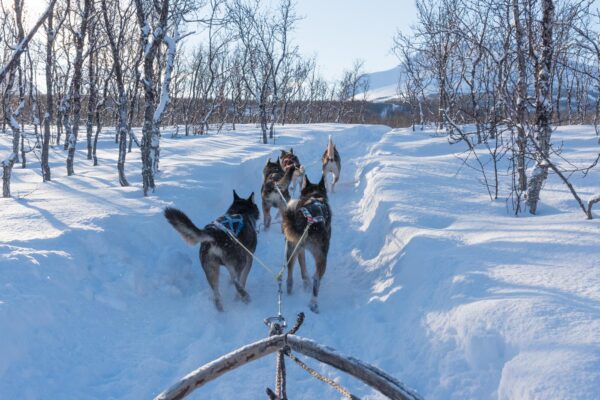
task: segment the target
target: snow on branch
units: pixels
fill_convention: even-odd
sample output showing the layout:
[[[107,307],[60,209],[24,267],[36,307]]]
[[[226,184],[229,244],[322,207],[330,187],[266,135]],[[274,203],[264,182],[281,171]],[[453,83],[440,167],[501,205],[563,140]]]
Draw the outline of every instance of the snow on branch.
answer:
[[[22,41],[18,43],[12,55],[9,59],[8,63],[0,70],[0,84],[4,80],[7,74],[15,65],[18,61],[21,55],[27,48],[28,44],[31,40],[39,28],[44,22],[47,18],[52,10],[57,0],[51,0],[46,10],[38,20],[32,29]]]
[[[170,85],[172,78],[178,42],[190,34],[188,34],[181,36],[177,27],[179,24],[178,20],[175,25],[175,31],[174,38],[165,34],[162,36],[162,40],[167,47],[167,58],[164,79],[162,84],[161,95],[153,117],[153,121],[155,124],[159,124],[166,109],[169,103],[170,99],[169,93],[170,89]]]
[[[590,199],[588,202],[587,209],[587,217],[588,219],[592,219],[592,211],[593,205],[599,202],[600,202],[600,194],[598,194]]]

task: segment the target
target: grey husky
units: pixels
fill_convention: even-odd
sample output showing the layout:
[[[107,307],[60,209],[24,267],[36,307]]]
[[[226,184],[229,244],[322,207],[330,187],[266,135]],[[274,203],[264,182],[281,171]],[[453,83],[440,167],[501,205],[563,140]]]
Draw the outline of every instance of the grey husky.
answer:
[[[271,220],[270,209],[274,207],[279,210],[280,214],[282,215],[290,198],[289,187],[292,177],[295,171],[295,165],[289,165],[285,171],[281,166],[279,157],[276,162],[272,162],[269,158],[263,169],[263,184],[261,188],[262,205],[264,224],[265,229],[270,228]]]
[[[180,210],[168,207],[164,211],[164,215],[169,222],[188,244],[193,245],[201,243],[199,255],[201,264],[213,293],[214,306],[220,311],[224,311],[219,290],[219,272],[221,264],[226,267],[237,290],[237,295],[246,303],[250,302],[250,297],[245,288],[247,277],[252,265],[252,256],[248,252],[254,253],[257,245],[257,233],[255,228],[259,215],[259,210],[254,201],[254,192],[246,199],[239,197],[234,189],[233,194],[234,200],[226,213],[201,229],[195,226],[193,222]],[[247,251],[229,235],[234,236],[249,251]]]
[[[286,241],[288,267],[287,284],[287,292],[291,293],[293,289],[293,269],[296,257],[298,259],[305,290],[309,289],[311,284],[306,268],[305,248],[309,250],[314,257],[316,270],[312,280],[312,297],[310,303],[310,308],[315,314],[319,311],[317,301],[320,284],[326,269],[331,233],[331,211],[329,206],[324,177],[316,184],[311,183],[306,175],[303,179],[301,193],[299,199],[290,201],[283,217],[283,224]]]
[[[328,140],[328,145],[322,157],[322,172],[325,177],[330,173],[333,175],[332,183],[331,187],[331,191],[334,192],[335,186],[339,179],[340,174],[341,170],[341,159],[336,147],[332,140],[331,134]]]

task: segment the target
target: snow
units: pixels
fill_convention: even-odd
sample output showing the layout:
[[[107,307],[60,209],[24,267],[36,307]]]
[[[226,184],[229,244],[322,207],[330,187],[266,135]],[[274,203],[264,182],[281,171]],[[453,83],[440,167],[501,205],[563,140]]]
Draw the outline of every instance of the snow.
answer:
[[[397,99],[398,97],[398,86],[403,74],[402,66],[397,66],[388,70],[369,73],[364,77],[369,80],[369,85],[367,93],[367,98],[369,101],[382,102]],[[356,99],[362,99],[363,94],[362,92],[356,95]]]
[[[310,294],[303,291],[297,275],[294,295],[284,297],[284,313],[290,323],[301,310],[308,315],[298,334],[380,367],[428,399],[600,399],[600,215],[596,210],[594,220],[587,220],[557,176],[551,174],[543,190],[537,216],[513,217],[504,199],[490,203],[475,171],[463,167],[457,155],[465,149],[429,133],[375,126],[320,124],[279,127],[275,144],[260,145],[260,129],[241,125],[239,132],[193,137],[163,135],[157,189],[150,197],[142,197],[139,152],[128,155],[127,174],[132,187],[118,187],[113,131],[99,139],[99,167],[93,167],[81,149],[75,159],[78,174],[67,178],[64,163],[65,154],[59,147],[50,150],[53,181],[43,184],[37,164],[13,171],[13,198],[0,200],[0,398],[121,399],[151,398],[203,364],[268,334],[262,319],[276,314],[276,286],[270,274],[255,263],[247,281],[251,304],[234,301],[234,290],[221,275],[225,313],[215,311],[195,248],[187,247],[160,214],[167,204],[182,209],[199,226],[210,222],[226,210],[235,188],[240,195],[259,194],[264,161],[276,158],[280,148],[293,146],[312,181],[320,175],[320,159],[330,134],[342,158],[342,176],[330,200],[333,212],[332,242],[320,295],[320,315],[308,311]],[[191,398],[252,399],[264,397],[264,389],[275,381],[273,355],[232,372],[194,392]],[[598,148],[593,127],[563,127],[552,133],[555,140],[564,142],[563,155],[578,165],[594,159]],[[288,363],[288,394],[295,399],[339,398],[337,392]],[[275,269],[281,267],[284,240],[277,224],[269,232],[260,231],[257,255]],[[311,360],[304,361],[364,399],[384,398],[346,375]],[[594,170],[584,179],[573,177],[583,199],[597,194],[600,171]],[[0,153],[11,152],[10,136],[0,137]],[[315,269],[308,256],[309,273]]]
[[[163,40],[166,44],[168,49],[167,52],[167,58],[161,92],[160,99],[153,116],[153,120],[154,124],[160,124],[164,112],[169,102],[169,89],[172,71],[174,67],[174,61],[176,53],[177,38],[180,36],[176,30],[175,39],[171,38],[170,36],[164,35]]]

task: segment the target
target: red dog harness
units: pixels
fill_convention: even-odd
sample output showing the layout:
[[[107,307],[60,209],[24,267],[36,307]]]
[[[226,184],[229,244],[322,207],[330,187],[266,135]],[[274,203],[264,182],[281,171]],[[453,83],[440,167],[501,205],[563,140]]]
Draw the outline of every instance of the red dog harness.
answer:
[[[324,204],[317,200],[315,200],[305,206],[300,208],[300,210],[307,221],[309,225],[315,224],[316,223],[321,222],[325,223],[326,222],[324,214],[327,212]],[[313,211],[317,211],[320,215],[314,215],[310,212],[309,208],[313,209]]]

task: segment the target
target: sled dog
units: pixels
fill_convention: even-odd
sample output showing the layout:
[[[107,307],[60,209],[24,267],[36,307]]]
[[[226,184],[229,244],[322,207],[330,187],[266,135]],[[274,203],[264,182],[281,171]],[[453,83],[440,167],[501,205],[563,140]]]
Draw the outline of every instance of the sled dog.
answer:
[[[335,186],[339,179],[340,174],[341,170],[341,159],[336,147],[332,140],[332,136],[330,135],[328,140],[328,144],[326,149],[322,157],[322,170],[323,176],[327,177],[330,172],[332,176],[331,192],[334,192]]]
[[[220,311],[224,311],[219,290],[219,272],[221,264],[226,267],[237,290],[237,294],[246,304],[251,300],[245,288],[247,277],[252,265],[252,256],[229,235],[232,235],[253,254],[257,245],[257,233],[255,228],[259,215],[259,210],[254,201],[254,192],[246,199],[239,197],[234,189],[233,194],[233,202],[224,214],[201,229],[195,226],[193,222],[180,210],[168,207],[164,211],[164,215],[169,222],[188,244],[193,245],[201,242],[199,254],[201,264],[213,293],[214,306]]]
[[[306,175],[303,178],[301,193],[299,199],[290,201],[283,217],[283,225],[286,242],[287,256],[286,254],[288,272],[287,279],[287,293],[291,293],[293,289],[293,269],[296,257],[298,260],[305,289],[309,289],[311,284],[306,268],[305,248],[309,250],[315,260],[316,270],[312,280],[312,297],[310,303],[310,308],[313,312],[318,313],[317,299],[319,292],[320,283],[326,269],[331,233],[331,212],[328,202],[324,176],[318,184],[311,183]]]
[[[264,224],[265,229],[270,228],[271,220],[270,209],[274,207],[279,210],[280,215],[283,215],[287,202],[290,200],[289,187],[292,177],[295,171],[295,164],[289,165],[285,171],[281,166],[279,158],[273,163],[269,157],[263,169],[263,183],[261,189],[262,205]]]
[[[291,183],[292,189],[295,192],[299,182],[304,174],[305,170],[303,166],[301,165],[298,157],[294,154],[293,147],[289,151],[281,150],[281,154],[279,158],[281,167],[285,170],[290,166],[293,165],[295,166],[295,170],[292,179]]]

